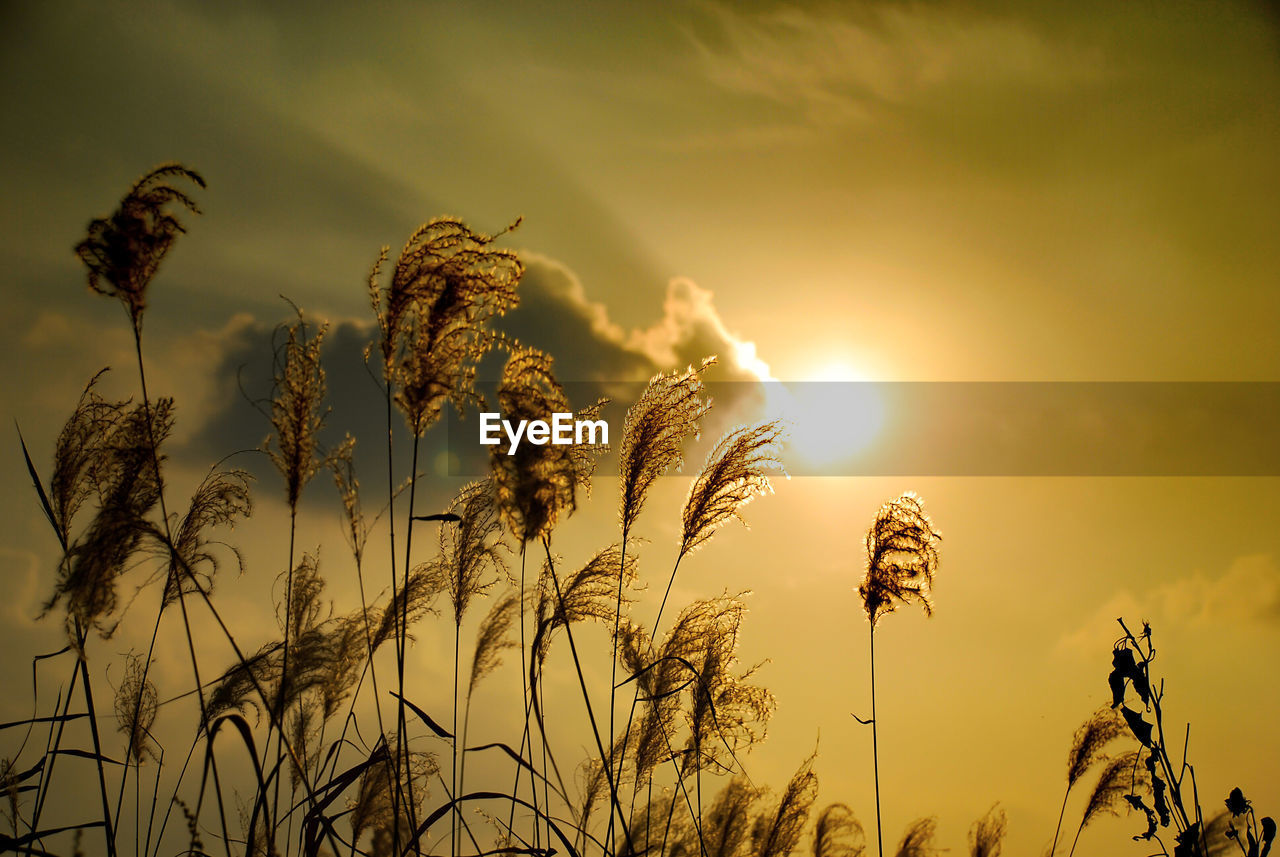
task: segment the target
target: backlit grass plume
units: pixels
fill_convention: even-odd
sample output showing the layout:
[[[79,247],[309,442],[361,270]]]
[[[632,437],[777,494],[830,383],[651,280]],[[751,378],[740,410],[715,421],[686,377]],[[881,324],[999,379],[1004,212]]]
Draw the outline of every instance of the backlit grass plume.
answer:
[[[735,777],[722,789],[704,815],[701,826],[703,846],[707,857],[735,857],[746,842],[752,830],[751,810],[760,795],[759,790],[754,787],[743,777]]]
[[[1103,752],[1107,744],[1125,734],[1125,725],[1109,705],[1103,705],[1090,716],[1076,731],[1068,754],[1067,775],[1067,785],[1050,855],[1055,851],[1069,794],[1076,784],[1096,763],[1105,759]]]
[[[150,732],[158,711],[158,694],[155,686],[148,676],[143,657],[129,654],[126,663],[125,675],[117,689],[114,702],[119,731],[126,736],[126,763],[131,759],[139,764],[148,756],[152,754]]]
[[[1007,828],[1007,814],[998,805],[994,805],[983,817],[974,822],[969,831],[969,857],[999,857]]]
[[[520,443],[510,456],[510,441],[504,436],[500,443],[490,447],[490,461],[500,513],[508,529],[520,544],[547,537],[561,517],[571,514],[576,508],[578,490],[587,491],[594,462],[593,450],[574,445]],[[507,420],[548,420],[552,414],[570,412],[570,407],[563,388],[553,375],[551,357],[538,349],[520,348],[513,351],[505,365],[497,392],[500,409]],[[594,419],[602,402],[578,415],[578,419]]]
[[[275,346],[274,386],[270,404],[270,415],[273,432],[267,444],[267,455],[285,480],[287,501],[291,510],[296,510],[302,490],[324,464],[324,459],[319,454],[319,435],[327,415],[325,400],[327,390],[326,375],[319,356],[328,325],[323,323],[312,332],[299,310],[296,322],[277,329],[277,336],[284,336]]]
[[[914,599],[920,601],[927,615],[932,615],[931,587],[938,563],[937,541],[941,538],[924,510],[922,500],[912,492],[907,492],[881,506],[865,538],[867,557],[866,573],[858,591],[869,620],[870,648],[871,719],[867,721],[872,727],[874,776],[876,797],[878,854],[883,857],[883,846],[878,769],[878,733],[876,713],[874,640],[878,619],[895,610],[899,604]]]
[[[74,640],[73,626],[77,620],[84,629],[95,625],[105,637],[115,629],[103,622],[117,607],[116,584],[152,529],[148,517],[160,499],[160,481],[156,466],[160,458],[151,445],[167,437],[172,428],[172,399],[161,399],[152,405],[119,406],[114,414],[102,424],[98,450],[89,469],[97,501],[94,520],[70,546],[59,571],[55,593],[43,608],[46,614],[65,598],[68,634]]]
[[[931,857],[939,852],[933,845],[938,820],[931,817],[916,820],[909,824],[901,840],[895,853],[895,857]]]
[[[881,616],[894,611],[898,605],[917,600],[929,616],[932,612],[931,587],[938,563],[937,541],[941,538],[924,510],[922,500],[912,492],[906,492],[898,498],[883,505],[866,537],[867,563],[866,575],[858,590],[873,627]]]
[[[140,329],[142,315],[146,305],[146,291],[160,264],[179,234],[185,232],[183,225],[169,209],[174,205],[196,214],[201,210],[188,194],[170,182],[184,179],[203,189],[205,184],[200,174],[178,164],[165,164],[155,168],[139,179],[129,190],[114,213],[107,217],[93,220],[89,225],[86,238],[76,246],[75,251],[88,269],[88,286],[95,292],[120,299],[128,311],[135,330]]]
[[[537,601],[535,607],[535,632],[531,649],[531,679],[535,674],[534,666],[541,667],[549,653],[551,641],[555,631],[570,624],[590,620],[604,621],[614,619],[612,600],[621,574],[625,583],[635,579],[635,559],[628,559],[623,566],[619,545],[612,545],[598,552],[560,584],[559,598],[551,578],[554,571],[549,564],[545,564],[539,577]]]
[[[45,511],[63,546],[70,545],[74,518],[85,502],[94,493],[95,485],[94,473],[111,427],[125,410],[125,403],[107,401],[95,391],[97,383],[107,370],[96,373],[85,387],[74,411],[61,430],[55,444],[53,469],[45,497],[49,500]]]
[[[619,472],[621,488],[620,518],[624,541],[641,510],[650,488],[658,478],[670,470],[679,470],[683,465],[683,443],[690,438],[698,438],[700,420],[710,408],[709,400],[702,398],[703,384],[700,374],[715,361],[709,357],[696,369],[689,367],[683,371],[654,375],[643,394],[626,414],[619,451]]]
[[[486,480],[467,484],[447,507],[446,514],[458,515],[459,521],[439,529],[439,554],[431,563],[432,573],[439,578],[441,591],[449,596],[455,625],[460,625],[471,602],[497,582],[497,574],[506,570],[506,546],[500,541],[501,525],[493,495],[492,484]]]
[[[865,839],[862,827],[848,806],[841,803],[834,803],[824,808],[816,820],[813,833],[812,857],[861,857],[865,852]]]
[[[751,853],[756,857],[788,857],[796,848],[807,822],[818,791],[818,779],[812,768],[815,756],[811,756],[804,761],[783,792],[774,811],[758,818],[752,832]]]
[[[351,807],[352,844],[357,847],[367,832],[372,838],[364,853],[379,857],[396,855],[395,843],[408,842],[414,831],[413,819],[420,814],[421,804],[429,795],[428,782],[438,769],[433,755],[416,752],[405,754],[388,752],[388,746],[394,746],[397,738],[393,735],[387,737],[385,744],[374,751],[360,777],[357,796]],[[412,810],[401,802],[401,796],[411,794],[419,805]]]
[[[1125,795],[1136,793],[1146,785],[1146,771],[1141,762],[1141,754],[1136,751],[1130,751],[1110,760],[1103,769],[1087,802],[1069,854],[1073,855],[1081,833],[1094,821],[1104,814],[1118,815],[1117,807]]]
[[[514,252],[492,248],[495,237],[475,232],[456,218],[438,218],[420,227],[409,237],[394,266],[388,286],[378,284],[387,253],[384,247],[369,277],[369,295],[379,326],[384,376],[413,433],[419,437],[439,418],[443,405],[451,400],[459,409],[474,397],[475,364],[493,342],[485,325],[517,305],[516,288],[524,268]]]
[[[235,547],[211,540],[208,530],[218,527],[233,527],[237,518],[249,517],[253,508],[249,488],[250,474],[241,470],[222,471],[214,469],[204,478],[193,495],[187,512],[173,523],[174,545],[169,557],[163,604],[168,605],[185,593],[192,592],[197,584],[207,595],[212,589],[213,576],[218,567],[218,557],[213,548],[224,545],[236,559],[243,572],[244,566],[243,557]]]
[[[773,491],[768,473],[781,471],[780,452],[784,429],[779,419],[752,426],[745,426],[730,431],[719,440],[709,455],[705,465],[691,487],[682,514],[683,527],[679,555],[684,556],[707,541],[718,527],[735,518],[740,519],[740,509],[756,497]]]

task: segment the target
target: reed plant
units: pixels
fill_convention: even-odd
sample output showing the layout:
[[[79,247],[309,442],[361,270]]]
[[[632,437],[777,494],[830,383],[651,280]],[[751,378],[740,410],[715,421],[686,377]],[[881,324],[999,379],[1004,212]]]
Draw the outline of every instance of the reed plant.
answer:
[[[669,608],[677,575],[782,474],[784,426],[776,420],[733,428],[712,443],[678,510],[667,510],[678,534],[671,544],[650,549],[636,531],[658,479],[681,470],[712,406],[702,381],[714,358],[653,377],[626,415],[619,442],[618,526],[586,548],[559,536],[561,526],[590,496],[599,448],[498,444],[485,477],[451,492],[421,472],[423,440],[446,412],[492,403],[513,421],[573,410],[549,355],[498,334],[495,320],[518,307],[523,263],[499,242],[511,228],[487,235],[454,218],[437,218],[413,230],[394,261],[383,247],[365,283],[373,320],[365,358],[381,394],[386,438],[328,437],[327,326],[298,310],[275,332],[272,390],[258,403],[268,440],[254,453],[280,477],[278,502],[289,514],[288,536],[264,567],[255,567],[228,537],[261,503],[247,466],[218,461],[203,473],[185,507],[174,505],[170,453],[178,403],[150,391],[143,331],[151,288],[206,183],[195,170],[169,163],[144,174],[75,247],[92,290],[122,303],[134,343],[136,397],[107,398],[99,372],[85,387],[53,444],[52,467],[40,468],[19,434],[22,453],[58,552],[44,614],[63,623],[66,647],[36,660],[35,671],[70,666],[51,700],[38,684],[33,716],[0,726],[22,740],[0,763],[5,831],[0,850],[39,855],[95,849],[95,853],[405,857],[409,854],[641,857],[864,857],[868,848],[861,824],[847,804],[819,805],[816,752],[776,793],[750,776],[747,754],[765,737],[777,701],[763,683],[764,665],[740,663],[747,593],[711,593]],[[1208,842],[1189,764],[1176,769],[1163,735],[1162,688],[1152,683],[1150,634],[1126,630],[1115,651],[1115,706],[1094,716],[1073,741],[1063,806],[1089,770],[1103,769],[1075,838],[1100,814],[1124,802],[1177,829],[1178,849]],[[907,493],[880,508],[866,537],[867,571],[858,592],[869,620],[877,853],[883,855],[875,700],[875,631],[881,617],[914,600],[931,613],[938,535],[917,496]],[[276,584],[275,627],[237,627],[219,606],[219,572],[227,564]],[[1248,857],[1267,857],[1276,827],[1234,792],[1218,829]],[[153,671],[164,618],[176,619],[191,678],[180,684]],[[995,807],[969,831],[972,857],[998,857],[1007,824]],[[112,673],[99,640],[148,619],[146,651],[122,653]],[[386,494],[372,501],[357,478],[356,457],[370,442],[386,469]],[[338,519],[350,553],[339,560],[302,539],[327,516]],[[895,852],[902,857],[934,853],[934,818],[909,824]],[[586,757],[569,762],[554,724],[586,721]],[[419,686],[414,658],[452,668],[452,692]],[[651,616],[645,613],[646,552],[659,554],[662,599]],[[472,714],[479,708],[508,739],[470,744]],[[336,572],[354,577],[359,604],[335,603],[327,578]],[[479,361],[496,350],[504,367],[492,393],[476,380]],[[433,617],[452,638],[452,660],[421,642]],[[319,512],[312,482],[327,472],[337,492],[333,511]],[[584,666],[596,634],[609,660],[607,685]],[[1127,727],[1142,749],[1109,759],[1102,752]],[[489,680],[506,660],[520,673],[520,695]],[[559,659],[571,665],[576,694],[549,680]],[[104,674],[117,676],[112,707],[94,700]],[[94,807],[71,800],[81,779],[93,783]],[[396,446],[407,442],[408,470],[397,470]],[[197,640],[196,611],[216,636]],[[597,418],[604,401],[577,410],[578,418]],[[84,764],[92,777],[70,776],[65,769]]]

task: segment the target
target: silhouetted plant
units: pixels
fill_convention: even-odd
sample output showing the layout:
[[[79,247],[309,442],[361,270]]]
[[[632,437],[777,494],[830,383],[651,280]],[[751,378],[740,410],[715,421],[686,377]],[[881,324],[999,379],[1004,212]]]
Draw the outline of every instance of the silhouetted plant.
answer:
[[[869,620],[870,649],[871,719],[858,721],[872,725],[873,747],[873,766],[876,796],[878,853],[883,857],[878,769],[878,749],[875,695],[875,630],[880,618],[912,600],[918,601],[927,615],[932,615],[931,587],[938,563],[937,542],[941,537],[924,511],[922,501],[915,493],[908,492],[881,506],[865,540],[867,556],[866,572],[858,591]]]
[[[1067,768],[1067,784],[1053,841],[1049,853],[1051,857],[1055,852],[1068,799],[1074,787],[1094,765],[1108,760],[1102,751],[1111,742],[1124,734],[1124,725],[1111,707],[1104,705],[1097,710],[1076,730],[1068,753]]]

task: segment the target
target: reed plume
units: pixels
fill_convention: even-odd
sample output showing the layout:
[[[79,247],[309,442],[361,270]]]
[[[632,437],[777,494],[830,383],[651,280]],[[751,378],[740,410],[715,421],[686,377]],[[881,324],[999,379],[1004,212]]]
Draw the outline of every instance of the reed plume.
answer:
[[[343,533],[359,570],[362,566],[363,558],[372,526],[363,513],[359,481],[354,468],[354,454],[355,440],[349,433],[329,457],[328,461],[339,496],[342,509],[344,526]]]
[[[571,515],[575,511],[578,491],[589,492],[595,452],[585,446],[523,443],[510,455],[510,441],[504,437],[499,444],[491,447],[491,467],[501,516],[508,529],[519,544],[548,536],[561,517]],[[507,420],[546,419],[552,414],[571,411],[563,388],[552,374],[552,357],[536,349],[520,348],[513,351],[504,368],[497,393],[500,408]],[[578,414],[578,419],[594,419],[602,406],[602,402]]]
[[[818,778],[811,768],[816,755],[811,755],[802,764],[785,789],[776,808],[772,813],[758,818],[752,832],[752,857],[788,857],[795,849],[806,825],[818,790]]]
[[[774,420],[757,425],[740,427],[725,434],[711,451],[702,470],[691,486],[682,514],[683,526],[679,556],[684,556],[707,541],[716,529],[732,519],[741,520],[740,509],[756,497],[773,492],[768,472],[782,470],[779,455],[784,432],[781,420]]]
[[[473,693],[478,684],[501,665],[502,651],[508,648],[515,648],[516,644],[509,635],[518,615],[520,593],[513,590],[497,599],[479,626],[468,685],[468,697]]]
[[[862,857],[865,852],[865,836],[861,825],[847,805],[840,803],[834,803],[824,808],[816,820],[813,835],[812,857]]]
[[[127,409],[122,403],[101,425],[102,433],[88,470],[97,500],[95,516],[83,534],[70,544],[59,571],[54,594],[43,607],[44,616],[66,598],[66,626],[70,640],[76,641],[75,625],[98,628],[101,635],[108,638],[115,629],[103,621],[114,612],[118,602],[116,583],[153,529],[147,517],[160,500],[160,480],[156,465],[162,457],[153,451],[152,439],[163,440],[172,429],[172,399],[159,399],[153,406],[137,405]]]
[[[397,259],[388,286],[379,284],[388,249],[383,249],[369,276],[369,296],[378,322],[384,377],[413,434],[419,437],[439,418],[445,403],[450,401],[460,409],[474,399],[475,364],[495,341],[487,329],[488,322],[518,305],[516,288],[524,268],[514,252],[494,249],[491,245],[497,237],[475,232],[456,218],[438,218],[414,230]]]
[[[619,513],[624,542],[642,508],[650,489],[659,477],[671,470],[680,470],[684,463],[682,446],[688,438],[698,438],[701,419],[710,408],[710,401],[702,398],[703,386],[701,373],[714,363],[714,358],[706,358],[696,370],[691,366],[682,371],[655,375],[649,382],[644,392],[626,414],[619,451],[619,469],[621,496]]]
[[[217,545],[230,550],[242,572],[245,565],[242,554],[234,546],[210,540],[208,530],[219,527],[233,528],[237,518],[247,518],[253,510],[249,488],[250,474],[241,470],[224,471],[215,469],[209,472],[194,492],[187,511],[180,519],[175,518],[170,530],[174,535],[173,549],[169,552],[163,606],[168,606],[183,594],[193,592],[197,586],[207,595],[212,592],[213,577],[219,566],[218,557],[213,548]]]
[[[994,805],[983,817],[974,822],[969,831],[969,857],[999,857],[1007,828],[1007,815],[998,805]]]
[[[635,577],[635,562],[632,558],[622,565],[620,546],[612,545],[599,551],[577,570],[568,576],[560,586],[559,599],[551,580],[554,571],[549,563],[545,563],[539,578],[535,608],[535,632],[531,648],[531,679],[535,673],[533,663],[540,667],[546,661],[554,632],[570,624],[590,620],[602,621],[614,619],[611,602],[620,574],[624,581],[632,581]]]
[[[126,765],[131,758],[136,764],[141,764],[146,757],[155,755],[151,748],[150,730],[155,720],[158,708],[158,694],[154,683],[150,680],[142,657],[130,654],[127,659],[124,677],[116,692],[114,703],[119,731],[126,736]]]
[[[931,587],[938,563],[937,541],[941,538],[924,510],[921,499],[912,492],[906,492],[898,498],[883,505],[866,537],[867,561],[866,575],[858,590],[873,627],[882,616],[896,610],[898,605],[914,600],[919,601],[927,616],[932,614]]]
[[[896,857],[928,857],[938,852],[933,843],[936,832],[936,819],[931,817],[916,820],[909,825],[896,851]]]
[[[1051,857],[1055,851],[1069,794],[1078,781],[1097,763],[1105,758],[1103,751],[1108,743],[1125,734],[1124,724],[1109,705],[1102,705],[1075,731],[1067,759],[1067,785],[1050,853]]]
[[[1125,795],[1135,793],[1146,784],[1146,773],[1141,764],[1141,754],[1136,751],[1130,751],[1110,760],[1103,769],[1087,802],[1069,854],[1073,854],[1081,834],[1091,823],[1104,814],[1118,815],[1117,807]]]
[[[86,500],[94,493],[95,485],[94,473],[110,430],[125,409],[126,403],[106,401],[97,393],[95,387],[107,370],[103,369],[93,376],[82,392],[75,409],[62,428],[55,443],[54,462],[47,493],[50,521],[63,547],[70,545],[74,518]]]
[[[751,810],[761,794],[744,777],[735,777],[721,790],[711,805],[702,821],[702,842],[707,857],[736,857],[752,832]]]
[[[367,832],[372,838],[367,852],[374,857],[399,857],[395,843],[407,843],[415,834],[413,822],[429,794],[428,782],[439,771],[434,757],[426,752],[392,753],[387,749],[397,742],[392,734],[374,751],[360,777],[357,796],[350,806],[353,845],[357,847]],[[419,804],[412,810],[403,803],[403,795],[412,795]]]
[[[912,599],[919,600],[927,615],[932,615],[931,587],[938,563],[937,541],[941,538],[924,512],[922,500],[912,492],[906,492],[899,497],[882,505],[865,538],[867,557],[866,572],[858,590],[869,620],[870,648],[871,717],[869,721],[873,738],[873,766],[876,797],[878,854],[883,857],[883,846],[878,769],[878,727],[876,713],[874,639],[879,619]]]
[[[433,603],[441,591],[442,580],[439,575],[433,574],[428,566],[424,565],[412,570],[403,586],[397,587],[386,607],[382,610],[377,622],[373,622],[375,608],[369,609],[371,626],[370,645],[374,651],[387,641],[395,638],[399,630],[407,641],[414,638],[409,632],[410,627],[433,610]]]
[[[329,326],[323,323],[312,333],[301,312],[297,309],[297,321],[277,329],[277,337],[284,335],[275,345],[273,389],[270,404],[270,417],[273,433],[267,443],[267,455],[285,480],[287,503],[295,511],[303,488],[327,462],[319,453],[319,434],[325,423],[328,411],[324,404],[327,391],[326,373],[321,363],[321,348]]]
[[[146,305],[146,291],[160,264],[179,235],[185,232],[183,225],[170,210],[171,204],[197,214],[201,210],[188,194],[171,184],[172,180],[186,180],[201,188],[206,187],[203,178],[194,171],[175,163],[158,166],[136,181],[111,216],[92,220],[85,237],[74,250],[88,269],[88,286],[94,292],[119,299],[129,313],[135,332],[139,330]]]
[[[670,470],[680,470],[684,463],[682,445],[689,437],[698,438],[701,419],[710,408],[710,400],[702,398],[702,372],[715,361],[707,357],[696,370],[691,365],[683,371],[660,373],[651,378],[644,392],[626,414],[619,448],[621,556],[625,560],[631,530],[639,515],[649,491],[658,478]],[[616,689],[617,682],[618,648],[623,597],[621,576],[616,597],[610,686]],[[610,693],[609,733],[613,735],[615,727],[614,692]]]
[[[439,589],[449,597],[454,625],[460,625],[469,606],[476,597],[482,595],[497,582],[497,574],[506,572],[505,546],[500,540],[501,526],[490,481],[485,480],[467,484],[447,507],[446,514],[459,517],[454,525],[439,528],[439,551],[437,557],[427,564],[428,573],[439,579]]]

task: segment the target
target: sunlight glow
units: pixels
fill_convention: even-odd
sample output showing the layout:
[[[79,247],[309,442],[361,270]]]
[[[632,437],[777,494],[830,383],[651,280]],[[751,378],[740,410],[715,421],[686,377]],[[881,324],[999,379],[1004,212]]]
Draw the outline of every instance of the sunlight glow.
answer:
[[[879,435],[885,420],[884,404],[876,388],[863,373],[842,362],[830,362],[802,381],[770,385],[769,410],[790,422],[790,452],[813,466],[830,466],[851,458],[866,449]]]

